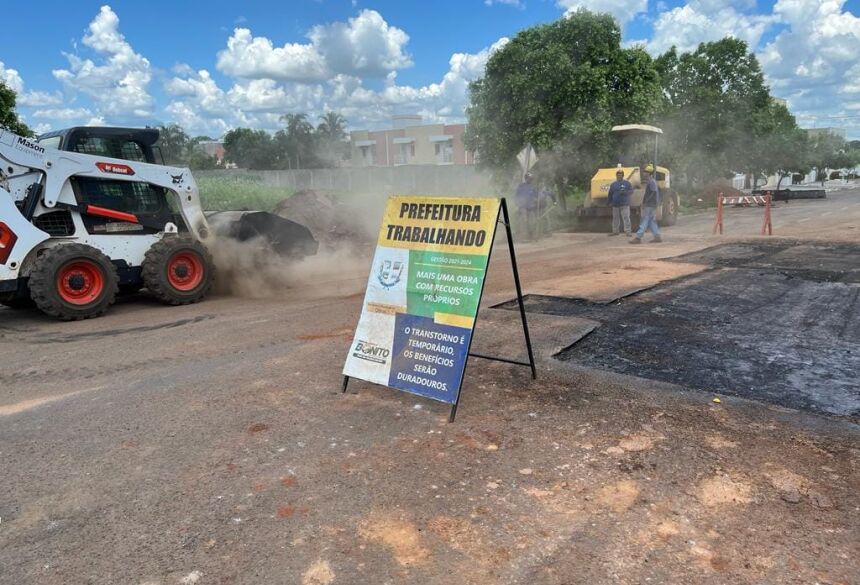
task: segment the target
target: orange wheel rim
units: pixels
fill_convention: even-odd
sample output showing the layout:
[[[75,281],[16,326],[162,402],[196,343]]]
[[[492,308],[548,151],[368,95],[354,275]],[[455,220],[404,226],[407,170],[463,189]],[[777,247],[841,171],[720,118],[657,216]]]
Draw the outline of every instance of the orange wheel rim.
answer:
[[[195,289],[200,285],[204,278],[205,269],[200,255],[192,251],[183,251],[175,254],[171,257],[167,265],[167,275],[170,285],[175,289],[184,292],[188,292]]]
[[[105,280],[103,272],[100,266],[94,262],[87,260],[75,260],[63,266],[59,271],[57,277],[57,290],[62,300],[70,304],[80,306],[90,304],[99,298],[105,288]]]

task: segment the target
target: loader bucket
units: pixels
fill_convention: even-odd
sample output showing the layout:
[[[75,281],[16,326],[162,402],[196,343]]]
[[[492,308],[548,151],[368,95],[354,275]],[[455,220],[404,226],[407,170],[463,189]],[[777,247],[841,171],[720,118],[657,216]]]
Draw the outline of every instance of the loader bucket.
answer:
[[[280,256],[299,259],[317,253],[318,243],[308,228],[290,220],[268,212],[258,211],[223,211],[219,212],[205,212],[211,227],[218,236],[229,238],[244,242],[260,238],[269,249]]]

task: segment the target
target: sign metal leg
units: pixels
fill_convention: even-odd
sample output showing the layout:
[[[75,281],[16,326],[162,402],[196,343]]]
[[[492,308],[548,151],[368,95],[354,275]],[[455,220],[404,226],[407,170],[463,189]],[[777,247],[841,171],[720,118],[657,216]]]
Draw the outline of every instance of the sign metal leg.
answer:
[[[506,200],[502,198],[501,203],[501,207],[504,220],[514,280],[525,340],[533,379],[536,379],[536,369],[533,348],[531,343],[526,314],[519,275],[508,211]]]

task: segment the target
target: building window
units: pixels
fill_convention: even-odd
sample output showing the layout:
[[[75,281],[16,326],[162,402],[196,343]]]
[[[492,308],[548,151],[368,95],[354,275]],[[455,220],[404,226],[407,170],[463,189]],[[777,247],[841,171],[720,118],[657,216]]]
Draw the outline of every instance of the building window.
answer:
[[[399,149],[395,157],[395,163],[400,165],[409,164],[414,159],[415,153],[415,147],[414,143],[402,143],[398,145]]]
[[[436,164],[449,164],[453,163],[453,142],[450,140],[446,141],[440,141],[435,143]]]
[[[361,159],[363,164],[367,166],[371,166],[375,164],[375,148],[371,146],[361,146]]]

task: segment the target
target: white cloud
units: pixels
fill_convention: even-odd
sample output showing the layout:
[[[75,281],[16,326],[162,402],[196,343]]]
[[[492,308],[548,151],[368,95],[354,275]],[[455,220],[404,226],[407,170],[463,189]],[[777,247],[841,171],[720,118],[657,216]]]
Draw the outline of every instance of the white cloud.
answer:
[[[772,15],[753,14],[748,12],[749,5],[746,1],[722,0],[692,0],[686,4],[662,13],[655,19],[653,37],[647,44],[648,50],[655,55],[664,52],[674,45],[682,52],[692,51],[702,42],[716,41],[728,36],[747,41],[752,48],[757,47],[763,34],[774,21]]]
[[[648,0],[557,0],[556,4],[558,7],[566,10],[566,14],[570,14],[580,8],[599,13],[607,13],[613,16],[622,27],[630,21],[638,14],[647,11]]]
[[[288,43],[281,47],[274,47],[271,41],[264,37],[253,37],[250,30],[243,28],[237,28],[228,40],[226,49],[219,52],[217,59],[217,68],[224,73],[236,77],[250,78],[265,77],[280,80],[311,81],[326,79],[327,75],[324,59],[311,44]]]
[[[318,85],[310,85],[296,84],[288,88],[269,79],[261,79],[234,85],[227,93],[228,100],[232,107],[239,109],[245,112],[261,112],[274,113],[280,115],[289,111],[303,111],[316,109],[324,97],[322,86]]]
[[[458,122],[463,120],[465,108],[468,104],[468,83],[482,76],[489,56],[508,42],[508,38],[502,38],[491,46],[475,54],[454,53],[449,61],[449,69],[440,82],[420,87],[397,85],[395,73],[386,78],[386,85],[381,91],[374,91],[364,88],[359,79],[347,77],[336,78],[331,84],[330,104],[343,111],[354,126],[371,126],[387,123],[393,114],[405,111],[422,115],[426,121],[439,122]]]
[[[404,53],[404,48],[409,39],[408,35],[400,29],[389,25],[378,12],[371,10],[362,10],[358,16],[349,19],[348,23],[338,22],[313,27],[308,35],[315,47],[324,58],[330,70],[336,73],[376,77],[384,77],[388,72],[409,67],[413,64],[408,54]]]
[[[19,97],[17,101],[18,105],[28,107],[43,107],[47,106],[58,105],[63,102],[63,95],[58,91],[51,93],[43,91],[28,91],[19,95]]]
[[[22,78],[16,69],[7,68],[1,60],[0,62],[0,81],[2,81],[12,90],[19,94],[23,91],[24,83]]]
[[[147,90],[152,75],[150,62],[143,56],[135,52],[118,29],[119,19],[109,6],[103,6],[98,14],[89,25],[89,31],[82,39],[83,44],[91,49],[100,57],[101,64],[74,54],[66,54],[70,68],[53,70],[54,77],[71,90],[84,92],[97,104],[101,112],[114,116],[150,116],[153,101]]]
[[[277,48],[267,37],[254,37],[248,28],[236,28],[227,43],[227,48],[218,53],[217,68],[228,75],[247,79],[268,78],[283,81],[315,82],[329,79],[337,74],[358,75],[365,77],[383,77],[389,72],[411,66],[413,62],[403,50],[409,38],[405,32],[388,24],[379,13],[373,10],[362,10],[359,15],[347,21],[315,26],[306,34],[311,43],[287,43]]]
[[[509,41],[504,38],[478,53],[456,53],[449,59],[449,69],[439,82],[420,87],[398,85],[394,70],[386,76],[383,89],[373,90],[364,87],[362,78],[354,75],[336,74],[323,83],[280,82],[272,78],[240,79],[226,91],[218,86],[207,71],[202,70],[194,74],[170,79],[165,82],[165,92],[176,99],[165,108],[166,114],[193,134],[219,135],[231,127],[246,126],[274,129],[281,127],[280,116],[292,112],[305,112],[313,119],[324,112],[333,110],[343,114],[353,127],[377,126],[389,123],[392,114],[405,112],[421,114],[427,121],[462,121],[468,100],[468,83],[482,76],[489,55]]]
[[[190,77],[178,78],[171,78],[164,83],[165,92],[170,96],[184,98],[192,98],[197,107],[205,113],[223,115],[230,111],[225,99],[225,92],[221,90],[205,69],[195,73],[191,72]]]
[[[773,94],[786,99],[801,125],[830,125],[848,128],[850,136],[860,136],[860,120],[842,117],[860,104],[860,18],[845,8],[846,0],[777,0],[771,12],[758,13],[753,0],[692,0],[686,4],[661,13],[655,21],[653,38],[647,42],[647,48],[654,56],[674,45],[684,52],[694,50],[700,42],[716,41],[728,35],[747,41],[758,57]],[[762,45],[762,37],[769,27],[783,27],[773,39]]]
[[[0,79],[17,94],[16,105],[21,106],[43,107],[62,103],[62,95],[58,92],[50,93],[42,91],[24,91],[24,83],[23,79],[17,70],[6,67],[4,63],[0,60]]]
[[[860,18],[844,9],[845,0],[778,0],[774,7],[774,13],[781,23],[789,26],[781,32],[761,51],[761,61],[768,79],[777,93],[787,98],[792,106],[805,111],[820,110],[833,112],[839,110],[846,99],[860,98],[860,60]]]
[[[34,111],[32,115],[37,118],[45,118],[53,120],[71,120],[80,119],[92,116],[92,112],[88,109],[83,107],[79,108],[43,109]]]

